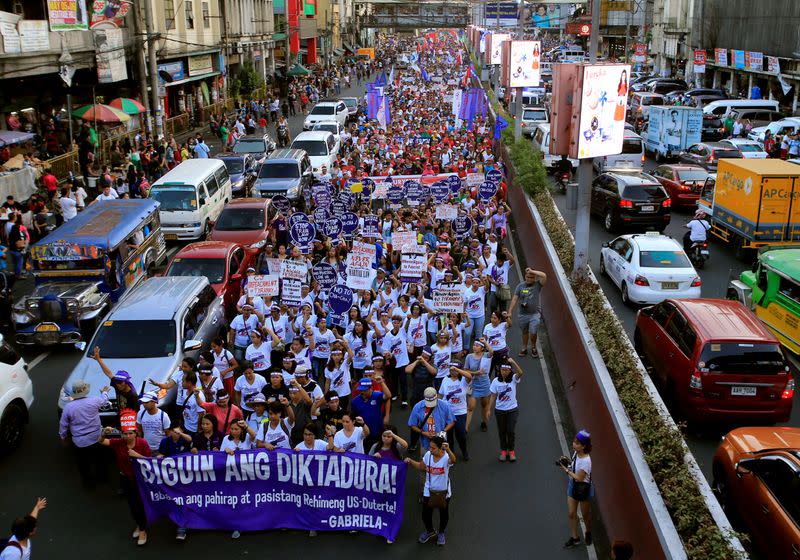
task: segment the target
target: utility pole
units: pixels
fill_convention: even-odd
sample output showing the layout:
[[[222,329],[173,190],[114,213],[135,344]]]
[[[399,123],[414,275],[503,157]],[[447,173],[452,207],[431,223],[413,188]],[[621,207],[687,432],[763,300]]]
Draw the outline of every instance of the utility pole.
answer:
[[[134,53],[134,57],[141,98],[145,109],[145,123],[143,123],[147,133],[152,135],[153,131],[153,125],[151,108],[147,88],[147,81],[145,67],[143,41],[141,33],[141,22],[137,11],[132,11],[132,15],[134,34],[136,38]]]
[[[158,80],[156,54],[156,36],[154,28],[153,12],[151,0],[144,0],[146,34],[148,46],[148,69],[150,76],[151,99],[152,113],[154,117],[154,128],[155,132],[154,137],[157,139],[163,137],[163,126],[162,117],[158,93]]]
[[[579,159],[578,178],[579,179],[575,237],[575,247],[573,277],[584,276],[588,267],[589,247],[591,183],[593,176],[593,168],[591,158]],[[591,23],[591,32],[589,42],[589,64],[595,64],[597,60],[599,36],[600,0],[592,0]]]
[[[522,135],[522,98],[523,88],[515,88],[516,92],[515,108],[514,112],[515,122],[514,135],[515,141],[521,139]],[[518,34],[518,40],[524,40],[524,0],[520,5],[517,30]],[[506,94],[510,95],[511,88],[507,88]]]

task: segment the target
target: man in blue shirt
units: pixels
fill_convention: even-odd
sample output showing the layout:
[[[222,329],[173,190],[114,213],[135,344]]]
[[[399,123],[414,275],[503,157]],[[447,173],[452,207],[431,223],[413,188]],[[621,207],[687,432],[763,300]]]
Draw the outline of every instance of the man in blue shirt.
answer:
[[[199,137],[197,143],[194,148],[194,153],[197,158],[209,158],[210,149],[208,145],[204,141],[202,137]]]
[[[382,412],[382,402],[390,400],[390,395],[379,391],[374,391],[372,385],[372,379],[365,377],[360,379],[357,387],[359,394],[353,398],[350,407],[354,416],[361,416],[369,428],[370,434],[364,441],[364,446],[365,450],[370,449],[372,445],[378,441],[383,432],[384,420]]]
[[[424,391],[422,400],[414,405],[408,421],[408,425],[413,433],[419,434],[421,446],[424,450],[428,450],[430,438],[442,432],[447,432],[455,426],[455,418],[449,403],[439,398],[435,388],[427,387]],[[416,449],[409,449],[410,452]]]

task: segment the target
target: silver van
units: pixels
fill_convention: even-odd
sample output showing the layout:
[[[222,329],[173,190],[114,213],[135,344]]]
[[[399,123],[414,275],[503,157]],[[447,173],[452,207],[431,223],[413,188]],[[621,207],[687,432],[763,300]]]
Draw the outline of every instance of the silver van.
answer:
[[[554,155],[550,153],[550,123],[542,123],[537,125],[533,134],[532,142],[534,149],[541,152],[544,164],[547,169],[551,173],[555,171],[555,166],[562,157],[559,155]],[[570,158],[573,170],[578,167],[578,161]]]
[[[645,159],[644,146],[642,137],[634,132],[626,130],[624,134],[622,149],[621,153],[605,156],[597,157],[593,159],[593,167],[598,173],[602,173],[606,171],[643,171],[643,167]]]
[[[70,399],[73,382],[81,380],[91,383],[91,395],[99,395],[102,388],[111,384],[92,355],[95,347],[99,347],[103,359],[112,372],[123,370],[130,374],[132,383],[139,394],[156,388],[146,381],[151,378],[160,383],[166,382],[176,371],[185,357],[197,358],[200,351],[208,349],[214,337],[226,335],[226,326],[222,297],[218,296],[206,277],[196,276],[189,277],[167,276],[148,279],[124,295],[114,309],[104,318],[90,343],[77,343],[77,347],[86,351],[66,380],[59,394],[58,405],[59,414]],[[112,403],[100,411],[105,423],[113,423],[118,417],[112,389]],[[159,391],[159,407],[174,401],[176,391],[174,386],[169,392]]]
[[[705,115],[712,115],[725,120],[733,110],[744,109],[759,109],[773,111],[779,111],[779,102],[776,100],[760,100],[738,99],[724,99],[710,102],[702,108]]]

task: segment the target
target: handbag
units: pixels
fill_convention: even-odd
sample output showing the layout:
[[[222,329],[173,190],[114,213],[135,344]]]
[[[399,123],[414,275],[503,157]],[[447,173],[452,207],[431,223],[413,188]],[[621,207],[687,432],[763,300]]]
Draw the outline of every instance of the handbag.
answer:
[[[430,490],[430,469],[426,469],[428,480],[429,492],[428,507],[435,509],[445,509],[447,506],[447,490]],[[431,468],[432,464],[431,463],[426,465]]]
[[[497,289],[497,293],[499,300],[505,302],[511,300],[511,290],[509,284],[500,284]]]

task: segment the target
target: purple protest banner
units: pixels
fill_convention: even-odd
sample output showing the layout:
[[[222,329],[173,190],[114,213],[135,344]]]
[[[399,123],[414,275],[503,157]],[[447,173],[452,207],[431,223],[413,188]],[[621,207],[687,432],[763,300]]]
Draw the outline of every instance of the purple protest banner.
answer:
[[[460,215],[454,219],[452,223],[453,231],[457,236],[462,238],[467,236],[471,232],[473,225],[472,219],[466,215]]]
[[[290,229],[294,224],[300,222],[309,222],[309,218],[305,213],[301,212],[294,212],[289,218],[288,225]]]
[[[300,452],[260,449],[238,452],[232,455],[221,452],[202,452],[158,459],[152,458],[137,459],[133,465],[148,522],[153,523],[165,516],[179,527],[208,530],[260,531],[285,528],[324,531],[361,531],[394,540],[402,525],[406,464],[392,459],[380,459],[365,455],[316,451]]]
[[[271,203],[282,215],[287,216],[291,207],[291,203],[288,198],[284,195],[279,194],[272,197]]]
[[[379,220],[378,216],[373,214],[368,215],[364,216],[363,221],[362,232],[362,236],[367,237],[380,237]]]
[[[486,180],[498,184],[502,181],[502,174],[499,170],[493,169],[486,172]]]
[[[330,186],[324,183],[322,184],[314,185],[312,189],[312,197],[316,206],[319,207],[329,208],[332,201],[332,196]]]
[[[315,280],[319,283],[320,289],[327,291],[331,290],[336,285],[338,277],[336,270],[333,266],[326,262],[319,262],[312,269],[312,274]]]
[[[336,313],[343,313],[349,310],[353,303],[353,292],[351,288],[338,284],[330,290],[329,295],[328,304],[331,310]]]
[[[307,248],[312,243],[316,234],[316,228],[314,224],[306,221],[300,221],[291,226],[289,233],[293,243],[302,249]]]
[[[331,211],[326,207],[318,207],[314,210],[313,214],[315,221],[318,225],[322,224],[331,217]]]
[[[388,188],[386,198],[390,203],[399,207],[402,203],[405,197],[405,190],[404,186],[393,184]]]
[[[321,225],[322,231],[324,235],[332,240],[336,240],[342,232],[343,228],[343,224],[341,219],[335,217],[325,220]]]
[[[345,191],[340,191],[337,196],[337,200],[345,204],[348,211],[352,207],[354,198],[351,192]]]
[[[343,232],[346,238],[351,237],[354,232],[358,229],[359,225],[359,219],[357,215],[351,212],[348,212],[340,216],[343,226]]]
[[[430,188],[431,195],[436,203],[440,204],[446,200],[450,194],[450,187],[448,183],[443,181],[434,183]]]
[[[337,216],[340,216],[349,211],[349,206],[344,200],[337,199],[332,202],[331,207],[333,214]]]
[[[480,199],[485,201],[491,199],[496,193],[498,188],[497,184],[490,181],[484,181],[480,186],[478,192],[478,196]]]
[[[460,178],[456,175],[450,175],[447,180],[450,187],[451,193],[457,194],[460,189],[462,184]]]

